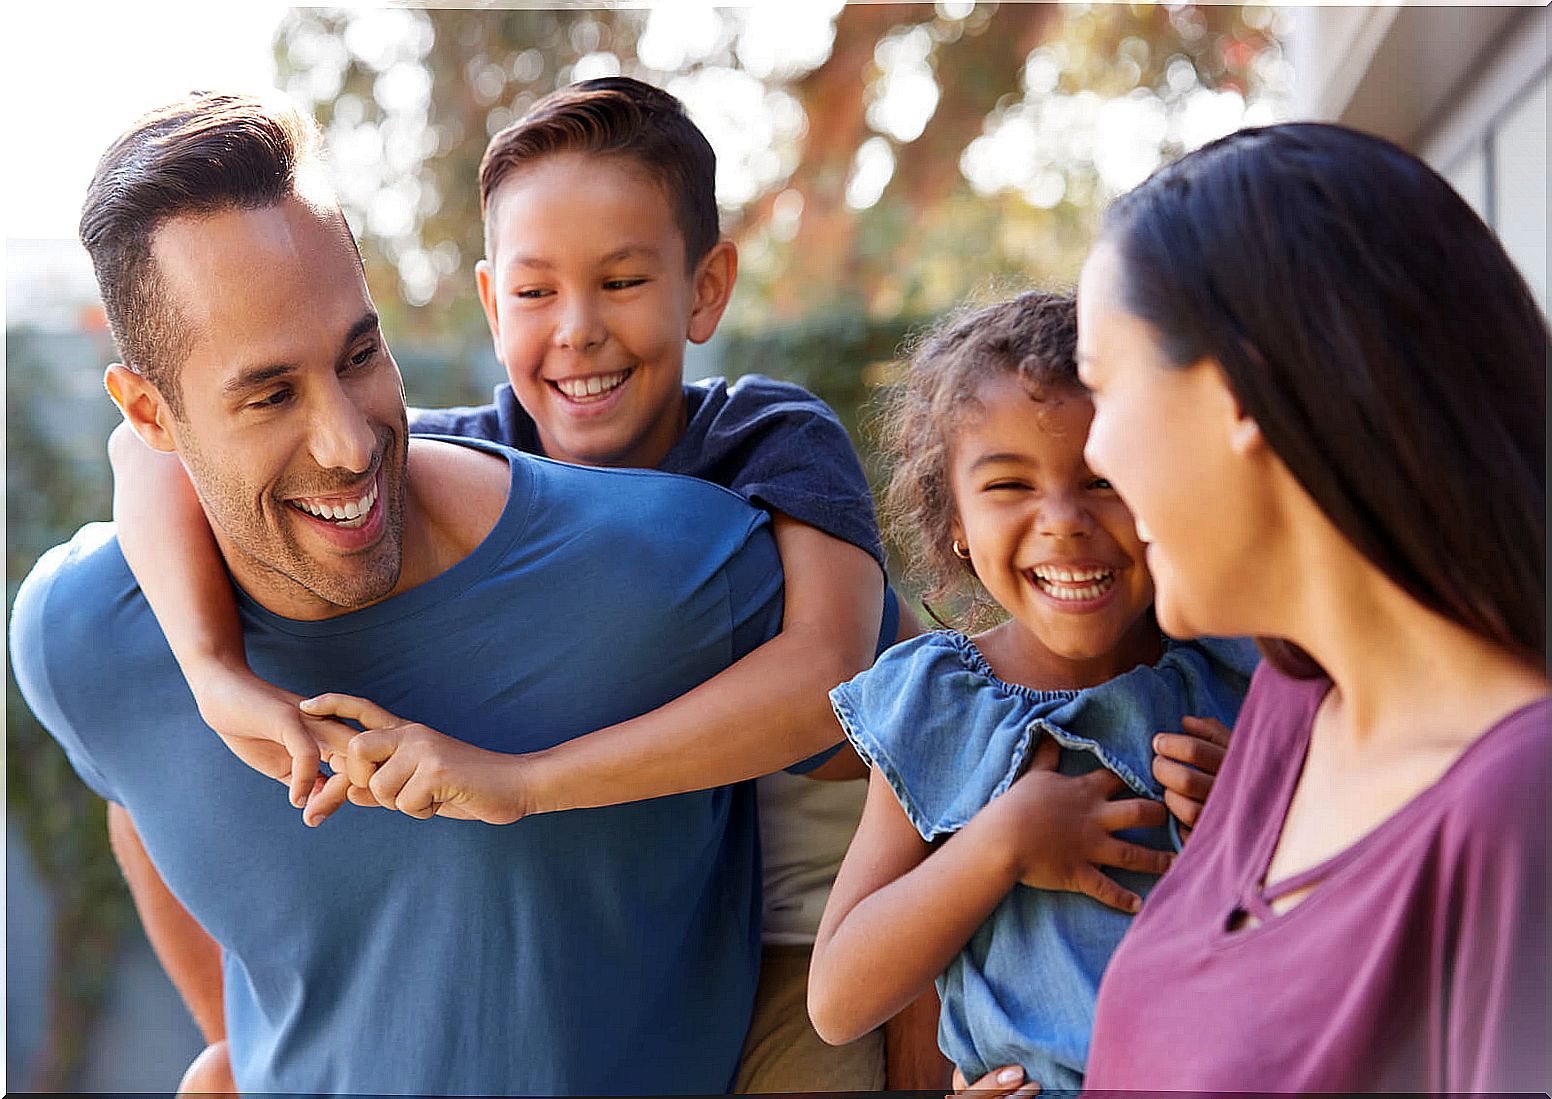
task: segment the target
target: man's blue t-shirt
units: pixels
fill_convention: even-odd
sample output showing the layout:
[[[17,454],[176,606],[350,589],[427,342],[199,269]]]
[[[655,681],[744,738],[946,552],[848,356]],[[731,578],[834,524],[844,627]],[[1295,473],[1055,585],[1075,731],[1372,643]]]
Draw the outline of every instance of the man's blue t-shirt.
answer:
[[[236,1081],[244,1091],[467,1094],[712,1093],[729,1087],[749,1019],[758,958],[759,898],[753,788],[749,783],[618,806],[541,815],[504,827],[347,807],[315,831],[304,827],[279,786],[244,766],[200,720],[187,687],[107,525],[96,524],[44,557],[24,583],[13,608],[12,655],[22,694],[94,790],[127,808],[168,887],[223,947],[226,1018]],[[288,621],[240,598],[247,653],[257,674],[304,696],[330,689],[366,696],[401,716],[498,752],[530,752],[654,709],[729,665],[777,632],[783,600],[779,564],[765,516],[728,491],[685,477],[569,466],[501,451],[512,466],[512,494],[495,528],[467,558],[431,581],[379,604],[323,621]]]

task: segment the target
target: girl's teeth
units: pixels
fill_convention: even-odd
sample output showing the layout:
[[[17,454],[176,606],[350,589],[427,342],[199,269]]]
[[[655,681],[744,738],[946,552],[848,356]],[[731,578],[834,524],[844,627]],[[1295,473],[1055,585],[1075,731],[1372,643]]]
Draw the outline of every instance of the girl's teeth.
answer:
[[[1113,573],[1103,573],[1088,583],[1077,583],[1037,573],[1034,580],[1040,589],[1054,598],[1064,601],[1080,602],[1099,598],[1113,583]],[[1042,572],[1064,573],[1069,576],[1073,575],[1069,570],[1042,570]],[[1092,574],[1084,572],[1083,579],[1090,579]]]

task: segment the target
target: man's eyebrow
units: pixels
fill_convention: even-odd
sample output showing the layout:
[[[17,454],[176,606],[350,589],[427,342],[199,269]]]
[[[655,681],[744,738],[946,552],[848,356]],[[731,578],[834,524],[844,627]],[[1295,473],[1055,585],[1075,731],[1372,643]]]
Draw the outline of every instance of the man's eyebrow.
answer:
[[[268,365],[244,369],[224,384],[223,393],[230,397],[240,395],[276,379],[288,375],[296,370],[296,365],[289,363],[277,363]]]
[[[364,336],[377,330],[381,320],[376,312],[369,310],[358,319],[347,333],[342,343],[341,356],[349,352],[350,346]]]
[[[295,372],[298,368],[297,363],[273,363],[244,369],[224,384],[223,393],[228,396],[236,396]],[[347,354],[351,346],[363,336],[375,331],[380,325],[379,315],[374,311],[368,311],[353,324],[342,341],[340,356]]]

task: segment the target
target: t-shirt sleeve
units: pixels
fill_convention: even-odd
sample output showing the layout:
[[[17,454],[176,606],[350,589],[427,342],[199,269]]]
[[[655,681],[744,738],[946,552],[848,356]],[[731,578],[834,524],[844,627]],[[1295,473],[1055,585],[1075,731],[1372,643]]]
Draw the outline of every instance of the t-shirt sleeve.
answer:
[[[1459,861],[1450,876],[1456,910],[1445,923],[1459,936],[1448,956],[1444,1090],[1448,1092],[1546,1092],[1552,1089],[1552,1045],[1549,1041],[1548,989],[1552,984],[1547,916],[1549,881],[1547,812],[1552,759],[1547,732],[1548,707],[1539,709],[1540,730],[1526,729],[1470,786],[1452,816]]]
[[[36,718],[64,750],[71,765],[86,784],[101,797],[111,801],[119,800],[108,780],[95,765],[77,731],[65,713],[51,673],[58,656],[54,650],[62,642],[66,644],[73,632],[50,628],[50,624],[62,621],[50,605],[56,601],[56,581],[69,562],[73,545],[65,543],[45,553],[21,585],[12,609],[9,643],[13,670],[19,691]]]
[[[764,509],[778,511],[865,550],[883,566],[884,556],[870,487],[849,436],[831,409],[803,387],[750,374],[729,385],[716,378],[700,385],[704,391],[682,441],[663,468],[719,482]]]

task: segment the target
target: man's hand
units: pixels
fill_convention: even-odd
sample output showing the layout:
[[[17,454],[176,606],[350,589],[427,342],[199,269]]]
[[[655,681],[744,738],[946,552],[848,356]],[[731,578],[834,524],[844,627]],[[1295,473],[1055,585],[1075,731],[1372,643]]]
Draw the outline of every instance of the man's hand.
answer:
[[[1059,747],[1050,737],[1043,737],[1024,775],[982,811],[997,814],[1003,822],[1001,832],[1011,849],[1020,883],[1030,887],[1084,893],[1120,911],[1137,912],[1142,900],[1099,870],[1101,865],[1161,875],[1173,861],[1173,853],[1156,850],[1116,838],[1115,831],[1160,825],[1167,819],[1165,805],[1145,798],[1111,799],[1125,787],[1120,778],[1103,767],[1078,777],[1057,774]]]
[[[1155,736],[1153,743],[1156,754],[1152,767],[1153,775],[1165,788],[1164,803],[1180,822],[1183,837],[1195,826],[1225,756],[1231,731],[1216,719],[1187,716],[1182,718],[1183,734],[1161,733]]]
[[[421,724],[404,721],[369,700],[343,694],[326,694],[300,703],[305,713],[356,721],[366,730],[353,736],[344,752],[331,756],[330,766],[349,780],[348,798],[353,804],[381,806],[423,820],[434,815],[495,824],[512,824],[531,811],[522,757],[489,751],[452,738]]]
[[[967,1084],[962,1073],[956,1068],[953,1074],[952,1085],[955,1089],[954,1096],[972,1096],[978,1099],[993,1099],[1004,1096],[1031,1096],[1040,1093],[1040,1085],[1036,1082],[1024,1083],[1024,1072],[1021,1066],[1006,1066],[989,1072],[972,1084]]]
[[[213,671],[199,679],[192,688],[203,720],[218,734],[229,749],[248,766],[288,787],[292,806],[302,809],[311,824],[333,811],[322,812],[324,790],[336,805],[343,802],[344,782],[329,785],[319,772],[321,754],[345,751],[356,731],[338,722],[307,715],[297,708],[302,697],[271,685],[245,669]]]

